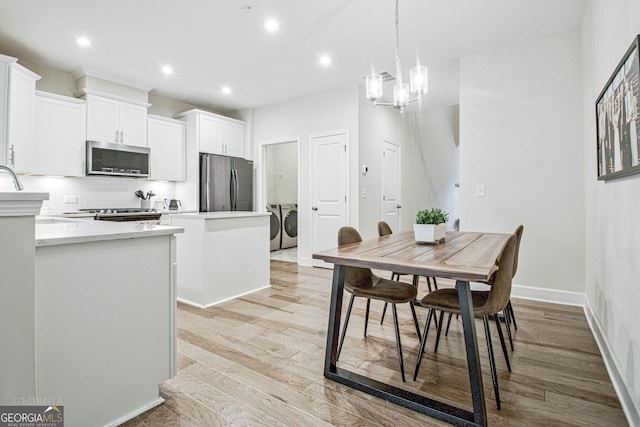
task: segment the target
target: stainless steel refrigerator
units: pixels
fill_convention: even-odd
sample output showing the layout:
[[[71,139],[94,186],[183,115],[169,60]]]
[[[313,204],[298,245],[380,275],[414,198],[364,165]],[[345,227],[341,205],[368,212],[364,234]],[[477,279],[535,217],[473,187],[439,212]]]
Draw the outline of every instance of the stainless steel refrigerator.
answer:
[[[200,212],[235,211],[253,211],[253,162],[245,159],[210,154],[200,153]]]

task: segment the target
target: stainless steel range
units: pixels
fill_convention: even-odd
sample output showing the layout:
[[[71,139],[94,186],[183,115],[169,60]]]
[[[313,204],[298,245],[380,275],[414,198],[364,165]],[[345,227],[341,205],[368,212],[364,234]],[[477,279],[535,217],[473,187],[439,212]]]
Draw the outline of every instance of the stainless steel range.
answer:
[[[95,214],[94,219],[97,220],[121,222],[130,221],[159,221],[162,213],[154,209],[134,208],[100,208],[98,209],[80,209],[80,211],[87,212]]]

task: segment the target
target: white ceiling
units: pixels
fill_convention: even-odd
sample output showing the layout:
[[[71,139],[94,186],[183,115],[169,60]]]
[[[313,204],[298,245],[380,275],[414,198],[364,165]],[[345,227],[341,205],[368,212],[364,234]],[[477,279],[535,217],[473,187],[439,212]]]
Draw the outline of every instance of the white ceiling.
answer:
[[[88,74],[152,90],[159,94],[221,112],[256,107],[341,86],[362,82],[362,76],[373,70],[394,73],[394,0],[388,0],[79,0],[0,0],[0,52],[33,63],[71,72],[81,68]],[[454,105],[458,103],[458,57],[567,32],[579,30],[586,0],[400,0],[400,40],[404,80],[418,55],[422,65],[429,66],[429,92],[426,105]],[[262,24],[269,17],[279,19],[282,28],[275,34],[267,34]],[[75,37],[85,35],[92,40],[92,47],[82,49],[75,44]],[[325,69],[318,64],[318,56],[328,53],[334,62]],[[160,71],[164,64],[171,64],[176,71],[167,77]],[[234,92],[230,95],[220,94],[220,87],[229,85]]]

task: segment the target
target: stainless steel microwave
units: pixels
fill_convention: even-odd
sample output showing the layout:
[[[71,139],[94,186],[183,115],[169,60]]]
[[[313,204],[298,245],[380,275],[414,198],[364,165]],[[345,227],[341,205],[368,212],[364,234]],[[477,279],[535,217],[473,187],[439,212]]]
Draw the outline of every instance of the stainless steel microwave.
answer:
[[[149,177],[149,157],[150,149],[146,147],[133,146],[121,144],[117,144],[94,141],[86,141],[86,175],[128,176],[127,177]]]

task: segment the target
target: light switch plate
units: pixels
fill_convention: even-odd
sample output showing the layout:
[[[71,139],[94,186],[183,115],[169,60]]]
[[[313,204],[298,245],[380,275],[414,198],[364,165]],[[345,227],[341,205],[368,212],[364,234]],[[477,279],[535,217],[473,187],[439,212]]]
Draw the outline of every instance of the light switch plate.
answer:
[[[475,195],[478,197],[484,197],[485,195],[485,185],[483,184],[477,184],[476,186]]]
[[[361,197],[363,198],[367,198],[367,194],[368,194],[367,188],[362,188],[361,191]]]

